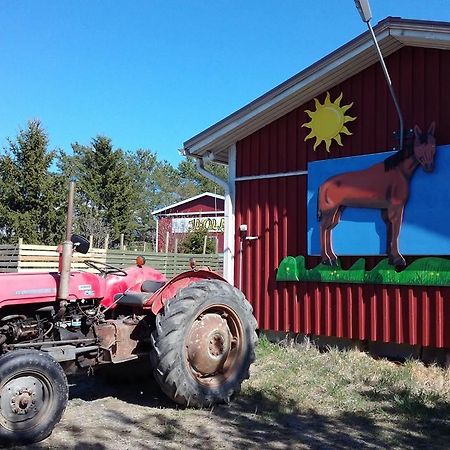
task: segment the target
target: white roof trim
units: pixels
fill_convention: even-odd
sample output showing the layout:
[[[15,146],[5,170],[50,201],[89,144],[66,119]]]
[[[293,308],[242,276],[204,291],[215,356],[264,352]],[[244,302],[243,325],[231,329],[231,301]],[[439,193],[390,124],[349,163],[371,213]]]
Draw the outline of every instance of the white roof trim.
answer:
[[[202,155],[209,151],[214,153],[218,161],[227,162],[227,152],[223,151],[234,143],[268,124],[337,84],[378,61],[370,35],[367,31],[301,72],[224,119],[185,142],[184,147],[187,153]],[[378,23],[374,30],[385,57],[406,45],[450,49],[450,23],[402,19],[398,18],[388,18]]]
[[[152,213],[153,216],[162,212],[190,202],[205,196],[207,196],[222,200],[224,200],[224,196],[219,195],[208,192],[206,192],[189,198],[173,204],[154,211]],[[215,211],[211,211],[212,214]]]

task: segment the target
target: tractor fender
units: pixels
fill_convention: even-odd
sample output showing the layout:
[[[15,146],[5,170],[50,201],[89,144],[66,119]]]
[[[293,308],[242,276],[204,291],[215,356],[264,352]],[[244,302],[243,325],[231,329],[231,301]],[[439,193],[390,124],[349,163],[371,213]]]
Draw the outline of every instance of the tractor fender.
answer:
[[[144,309],[150,309],[155,316],[161,311],[167,301],[168,301],[176,295],[177,291],[189,285],[194,282],[204,280],[217,280],[226,281],[222,276],[206,268],[204,269],[192,270],[184,272],[176,276],[169,281],[160,289],[152,295],[144,306]]]

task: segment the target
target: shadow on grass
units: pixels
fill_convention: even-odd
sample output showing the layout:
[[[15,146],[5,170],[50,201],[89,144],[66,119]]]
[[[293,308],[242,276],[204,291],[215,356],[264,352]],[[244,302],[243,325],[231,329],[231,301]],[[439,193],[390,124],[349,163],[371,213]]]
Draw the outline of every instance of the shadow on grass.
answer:
[[[248,390],[229,405],[219,405],[209,410],[180,409],[166,398],[156,386],[148,367],[138,364],[127,368],[128,376],[115,368],[110,372],[87,378],[71,377],[70,397],[73,403],[78,399],[90,402],[83,408],[97,408],[102,422],[85,424],[66,422],[59,425],[53,436],[40,444],[26,447],[30,449],[63,448],[81,450],[98,450],[118,448],[125,448],[118,440],[128,440],[128,448],[139,449],[193,448],[274,449],[317,448],[332,449],[365,448],[446,448],[450,440],[450,404],[433,402],[433,407],[427,406],[427,400],[408,391],[379,393],[373,392],[361,392],[373,406],[370,412],[357,413],[338,411],[322,414],[312,410],[298,410],[294,401],[288,402],[282,392],[269,398],[264,391]],[[112,407],[101,410],[96,400],[102,401],[113,396],[120,402],[121,408]]]

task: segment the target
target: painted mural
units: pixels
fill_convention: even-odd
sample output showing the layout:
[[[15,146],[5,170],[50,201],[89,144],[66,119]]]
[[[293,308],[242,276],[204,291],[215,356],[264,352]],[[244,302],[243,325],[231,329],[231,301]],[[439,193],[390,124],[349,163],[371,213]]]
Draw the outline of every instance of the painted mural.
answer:
[[[325,143],[326,151],[330,153],[330,147],[333,140],[342,147],[341,134],[350,135],[352,134],[345,125],[348,122],[354,121],[356,117],[347,116],[346,113],[351,107],[353,103],[341,106],[340,103],[343,97],[342,93],[336,98],[334,102],[331,101],[329,92],[327,92],[323,105],[317,98],[314,99],[316,111],[304,110],[311,120],[301,125],[305,127],[310,128],[310,133],[305,137],[305,141],[312,138],[316,138],[313,148],[315,150],[323,142]]]
[[[421,166],[425,172],[430,173],[434,170],[435,142],[434,133],[436,124],[432,122],[427,132],[423,132],[416,124],[414,128],[414,139],[412,145],[405,145],[403,149],[390,156],[383,161],[361,170],[341,173],[326,180],[319,186],[317,204],[317,217],[319,222],[320,240],[320,251],[323,264],[337,265],[337,257],[333,249],[332,231],[339,223],[342,214],[345,208],[364,208],[379,209],[387,230],[386,251],[389,263],[395,266],[403,266],[407,264],[399,251],[399,238],[405,206],[409,198],[410,182],[418,167]],[[427,200],[422,196],[422,201]]]
[[[450,255],[450,234],[448,206],[450,202],[450,178],[447,171],[450,166],[450,145],[436,147],[435,137],[435,122],[424,131],[416,125],[405,142],[402,150],[390,152],[324,160],[308,163],[308,254],[321,256],[322,263],[313,268],[306,268],[304,256],[288,256],[281,261],[277,274],[277,281],[310,281],[381,284],[450,286],[450,260],[433,256],[418,259],[407,267],[403,255]],[[337,255],[353,256],[388,255],[370,271],[365,269],[365,261],[362,257],[346,270],[342,269]],[[395,269],[399,267],[405,267],[400,271]]]
[[[450,145],[436,147],[435,167],[432,173],[417,169],[409,184],[409,198],[404,208],[400,233],[398,237],[398,250],[400,255],[450,255],[450,234],[448,206],[450,202],[450,179],[448,175],[450,164]],[[335,255],[365,256],[386,254],[389,241],[388,229],[378,209],[372,208],[346,208],[341,214],[339,224],[333,230],[333,251]],[[321,255],[320,236],[320,223],[317,219],[318,192],[321,185],[334,174],[343,172],[343,170],[357,171],[375,164],[382,164],[390,158],[398,158],[396,151],[386,153],[314,162],[308,165],[308,255]]]

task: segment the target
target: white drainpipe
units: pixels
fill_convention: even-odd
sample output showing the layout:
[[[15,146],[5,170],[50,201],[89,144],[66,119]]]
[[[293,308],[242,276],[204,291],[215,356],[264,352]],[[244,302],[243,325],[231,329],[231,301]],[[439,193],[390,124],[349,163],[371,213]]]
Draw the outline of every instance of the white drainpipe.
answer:
[[[225,219],[224,242],[224,277],[230,284],[234,285],[234,259],[235,237],[235,186],[236,164],[236,145],[234,144],[228,148],[229,158],[229,170],[228,183],[205,169],[204,162],[214,160],[213,153],[209,153],[206,157],[196,157],[197,170],[206,177],[216,183],[224,189]]]

